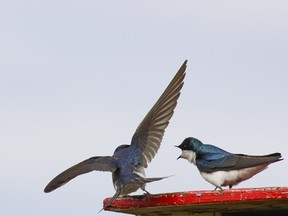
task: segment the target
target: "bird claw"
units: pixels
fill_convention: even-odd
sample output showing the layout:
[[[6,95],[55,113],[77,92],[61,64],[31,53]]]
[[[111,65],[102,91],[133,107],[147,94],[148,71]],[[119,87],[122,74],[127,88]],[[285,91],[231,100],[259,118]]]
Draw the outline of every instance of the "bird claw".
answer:
[[[223,192],[223,191],[222,187],[219,187],[217,185],[213,191],[214,192],[218,192],[222,194]],[[217,190],[218,187],[219,190]]]
[[[145,192],[142,194],[147,195],[152,195],[145,189],[141,189]]]

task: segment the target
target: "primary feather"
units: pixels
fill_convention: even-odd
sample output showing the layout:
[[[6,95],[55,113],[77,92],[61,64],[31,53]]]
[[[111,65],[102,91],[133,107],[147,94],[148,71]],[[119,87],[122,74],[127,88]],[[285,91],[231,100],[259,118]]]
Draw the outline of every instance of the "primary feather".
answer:
[[[161,142],[164,135],[165,130],[168,125],[171,118],[174,112],[174,108],[175,108],[177,104],[177,100],[180,95],[180,91],[183,85],[183,79],[184,81],[187,59],[180,68],[166,89],[155,104],[148,113],[139,125],[136,130],[132,138],[131,143],[131,147],[138,149],[138,155],[131,155],[135,157],[139,156],[141,159],[140,164],[146,168],[147,168],[149,162],[153,159],[157,152],[160,147]]]

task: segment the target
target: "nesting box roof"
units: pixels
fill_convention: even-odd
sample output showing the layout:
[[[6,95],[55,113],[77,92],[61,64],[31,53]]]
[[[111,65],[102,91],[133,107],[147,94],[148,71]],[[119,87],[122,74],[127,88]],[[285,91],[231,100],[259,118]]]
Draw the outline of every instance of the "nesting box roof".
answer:
[[[130,196],[119,198],[113,202],[111,206],[104,209],[107,211],[126,213],[136,215],[181,215],[197,213],[217,213],[238,212],[265,211],[272,211],[279,210],[288,212],[288,187],[271,187],[267,188],[250,188],[232,189],[220,191],[213,191],[209,190],[197,191],[181,192],[150,195]],[[102,204],[107,204],[110,198],[106,198]]]

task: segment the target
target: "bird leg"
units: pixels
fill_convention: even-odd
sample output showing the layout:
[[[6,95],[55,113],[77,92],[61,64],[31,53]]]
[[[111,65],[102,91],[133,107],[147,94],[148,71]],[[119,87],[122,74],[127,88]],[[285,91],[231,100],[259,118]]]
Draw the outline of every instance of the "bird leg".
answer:
[[[145,193],[143,194],[146,195],[151,195],[144,187],[143,189],[141,188]]]
[[[213,191],[216,191],[218,187],[220,190],[221,191],[223,191],[222,187],[219,187],[217,185]]]
[[[117,190],[113,197],[109,200],[107,204],[97,213],[99,213],[104,209],[110,206],[113,201],[118,197],[119,197],[120,193],[121,195],[121,190]]]

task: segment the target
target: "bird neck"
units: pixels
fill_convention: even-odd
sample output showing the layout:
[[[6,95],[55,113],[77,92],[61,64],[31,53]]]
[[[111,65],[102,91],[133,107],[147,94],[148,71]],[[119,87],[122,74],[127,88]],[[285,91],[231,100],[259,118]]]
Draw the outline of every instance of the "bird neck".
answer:
[[[183,150],[182,153],[182,158],[184,158],[188,160],[189,162],[194,164],[195,166],[196,164],[196,152],[189,150]]]

